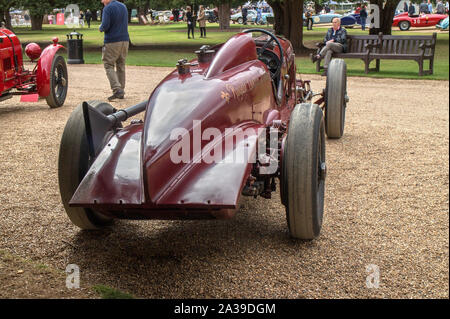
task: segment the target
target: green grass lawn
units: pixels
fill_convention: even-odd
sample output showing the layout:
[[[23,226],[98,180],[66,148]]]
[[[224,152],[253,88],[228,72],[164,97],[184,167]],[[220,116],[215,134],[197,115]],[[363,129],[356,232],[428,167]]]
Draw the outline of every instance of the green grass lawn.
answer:
[[[242,29],[241,25],[231,25],[231,32],[222,32],[218,30],[218,24],[207,24],[207,39],[199,38],[198,28],[195,39],[187,39],[185,23],[164,25],[144,26],[130,24],[129,31],[132,42],[136,47],[130,49],[127,61],[127,65],[162,66],[174,66],[179,59],[184,58],[190,59],[195,57],[194,51],[204,44],[215,44],[224,42],[237,32]],[[437,31],[438,35],[435,58],[434,74],[418,77],[418,63],[411,61],[381,60],[381,72],[371,72],[367,76],[364,72],[364,64],[361,60],[351,59],[346,59],[348,75],[353,76],[385,77],[396,78],[449,80],[449,33]],[[44,25],[43,31],[32,31],[28,28],[17,28],[13,31],[18,35],[22,43],[37,42],[41,44],[50,43],[52,38],[57,36],[64,45],[67,39],[66,35],[72,31],[64,26]],[[90,29],[86,27],[76,30],[83,34],[84,58],[86,63],[101,64],[101,48],[103,41],[103,34],[98,31],[99,22],[93,22]],[[314,27],[314,31],[304,31],[304,41],[305,45],[312,48],[315,42],[322,41],[328,27]],[[307,55],[297,55],[296,60],[299,73],[314,74],[316,69]],[[411,31],[404,32],[400,31],[393,31],[394,35],[432,34],[433,29],[426,33]],[[369,34],[359,29],[348,29],[348,34]],[[425,70],[428,66],[426,62]]]

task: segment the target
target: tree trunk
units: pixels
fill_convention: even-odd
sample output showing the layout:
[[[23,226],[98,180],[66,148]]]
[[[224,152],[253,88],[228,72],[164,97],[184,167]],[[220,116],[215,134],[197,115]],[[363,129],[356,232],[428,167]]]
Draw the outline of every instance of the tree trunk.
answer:
[[[392,35],[392,25],[393,19],[395,12],[395,10],[400,0],[387,0],[383,8],[383,0],[372,0],[372,4],[378,5],[379,9],[379,15],[380,23],[379,28],[369,28],[369,34],[376,35],[380,33],[380,32],[387,35]],[[369,20],[370,23],[370,17]]]
[[[98,20],[97,11],[98,10],[93,10],[91,11],[92,15],[92,21],[96,21]]]
[[[31,30],[42,30],[43,19],[43,15],[42,14],[40,15],[31,15]]]
[[[231,7],[230,2],[223,2],[225,3],[220,3],[218,7],[219,23],[219,29],[222,30],[226,30],[230,28],[230,9]]]
[[[274,12],[274,27],[275,33],[283,36],[290,40],[296,53],[304,52],[308,50],[303,44],[303,0],[286,0],[282,1],[276,0],[268,1]]]
[[[145,7],[138,7],[138,10],[137,11],[139,24],[142,25],[146,24],[146,20],[143,19],[146,19],[145,15],[146,9],[145,11]]]
[[[11,17],[9,13],[10,8],[8,7],[3,10],[3,15],[5,23],[5,27],[10,30],[12,30],[13,29],[11,23]]]

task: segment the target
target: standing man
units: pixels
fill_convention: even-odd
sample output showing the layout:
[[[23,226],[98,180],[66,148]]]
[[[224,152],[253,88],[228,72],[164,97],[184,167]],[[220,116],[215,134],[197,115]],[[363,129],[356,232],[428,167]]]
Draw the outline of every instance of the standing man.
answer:
[[[243,22],[244,25],[247,25],[247,17],[248,11],[246,6],[245,4],[242,8],[242,12]]]
[[[326,75],[329,63],[331,60],[333,53],[337,53],[346,52],[347,46],[347,34],[346,29],[341,27],[341,22],[340,18],[335,17],[332,21],[333,26],[328,31],[324,39],[325,46],[320,50],[319,54],[313,55],[312,53],[311,56],[312,62],[315,63],[316,61],[325,57],[324,62],[324,71],[322,75]]]
[[[85,14],[85,18],[88,25],[88,28],[90,28],[91,18],[92,20],[92,14],[90,10],[88,8]]]
[[[428,5],[426,1],[427,0],[423,0],[423,3],[420,4],[419,9],[419,14],[427,14],[428,12]]]
[[[366,20],[368,15],[367,13],[366,6],[367,5],[363,4],[360,11],[360,15],[361,27],[362,31],[365,31]],[[405,3],[406,5],[406,2]]]
[[[113,94],[107,99],[110,101],[117,99],[123,99],[125,94],[124,90],[125,86],[125,61],[127,56],[129,44],[128,23],[128,12],[126,6],[122,3],[115,0],[101,0],[105,7],[104,6],[102,17],[102,22],[99,28],[99,32],[104,32],[104,45],[102,51],[102,59]]]
[[[428,0],[428,13],[431,14],[433,13],[433,7],[431,1],[432,0]]]

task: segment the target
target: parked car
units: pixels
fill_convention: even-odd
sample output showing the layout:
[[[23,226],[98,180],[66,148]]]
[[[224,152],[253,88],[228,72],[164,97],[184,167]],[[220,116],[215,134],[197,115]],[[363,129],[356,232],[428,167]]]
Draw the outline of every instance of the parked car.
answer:
[[[205,14],[209,23],[216,23],[218,22],[218,18],[214,11],[215,10],[205,10]]]
[[[68,86],[68,72],[64,57],[61,55],[61,51],[65,49],[62,45],[58,43],[58,38],[53,38],[53,44],[48,45],[43,51],[37,43],[29,43],[25,48],[24,53],[32,62],[36,63],[32,70],[27,70],[23,63],[23,53],[21,44],[16,34],[7,29],[0,28],[0,53],[2,61],[0,65],[0,102],[11,98],[15,95],[21,95],[21,100],[29,102],[37,102],[39,98],[45,98],[50,108],[56,108],[63,105],[67,96]]]
[[[342,15],[338,14],[335,14],[328,13],[324,14],[321,14],[312,16],[313,22],[315,24],[321,24],[332,23],[332,19],[338,17],[338,18],[342,18]],[[304,18],[305,20],[305,17]]]
[[[238,13],[231,15],[230,18],[233,23],[243,24],[243,21],[242,12],[238,12]],[[256,18],[256,10],[250,9],[248,9],[247,18],[247,22],[253,22]]]
[[[341,26],[350,27],[350,28],[354,27],[357,23],[357,18],[356,20],[355,14],[348,14],[350,15],[343,16],[341,19]],[[358,15],[359,17],[359,14]]]
[[[438,24],[437,23],[436,27],[442,30],[447,30],[449,26],[449,18],[448,16]]]
[[[392,26],[398,27],[402,31],[406,31],[410,29],[410,27],[421,27],[434,26],[441,23],[444,19],[448,17],[448,15],[442,14],[424,14],[409,16],[406,12],[398,15],[394,17]]]
[[[250,23],[257,23],[255,22],[256,20],[257,14],[256,10],[250,9],[248,11],[247,18],[247,22]],[[243,19],[242,14],[243,13],[239,12],[230,16],[231,20],[234,23],[243,24]],[[267,24],[267,17],[274,17],[273,13],[265,12],[264,11],[261,15],[261,21],[258,21],[257,25],[258,24]]]
[[[325,90],[315,95],[310,88],[310,81],[296,79],[296,66],[293,48],[290,42],[263,29],[250,29],[232,36],[227,42],[212,47],[204,46],[197,51],[197,58],[189,62],[184,59],[178,61],[177,68],[164,78],[149,95],[149,99],[133,106],[118,110],[108,103],[97,101],[81,102],[69,117],[62,136],[59,155],[59,185],[63,205],[70,220],[82,229],[95,229],[110,224],[113,219],[228,219],[237,213],[241,196],[270,198],[279,184],[282,202],[285,206],[289,232],[294,238],[313,239],[320,234],[324,210],[324,188],[326,176],[325,147],[325,133],[331,138],[340,138],[343,134],[347,99],[346,90],[346,65],[343,59],[333,59],[329,66]],[[143,112],[143,120],[135,119],[124,127],[124,120]]]

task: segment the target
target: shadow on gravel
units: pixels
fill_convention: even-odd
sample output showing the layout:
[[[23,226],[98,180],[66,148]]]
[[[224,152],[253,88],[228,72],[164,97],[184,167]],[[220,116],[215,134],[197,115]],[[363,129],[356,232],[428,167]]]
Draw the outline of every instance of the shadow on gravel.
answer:
[[[288,236],[284,210],[274,212],[267,208],[267,201],[261,200],[245,199],[240,211],[233,220],[223,221],[117,221],[115,225],[103,231],[79,231],[72,241],[73,246],[69,259],[80,266],[84,274],[88,274],[95,283],[109,284],[137,295],[143,295],[157,297],[196,297],[201,283],[208,279],[208,285],[219,285],[236,271],[228,267],[251,269],[261,262],[261,254],[271,255],[270,250],[278,258],[283,255],[300,257],[303,250],[307,250],[316,245],[316,241],[307,242],[293,240]],[[281,205],[277,199],[276,207]]]

